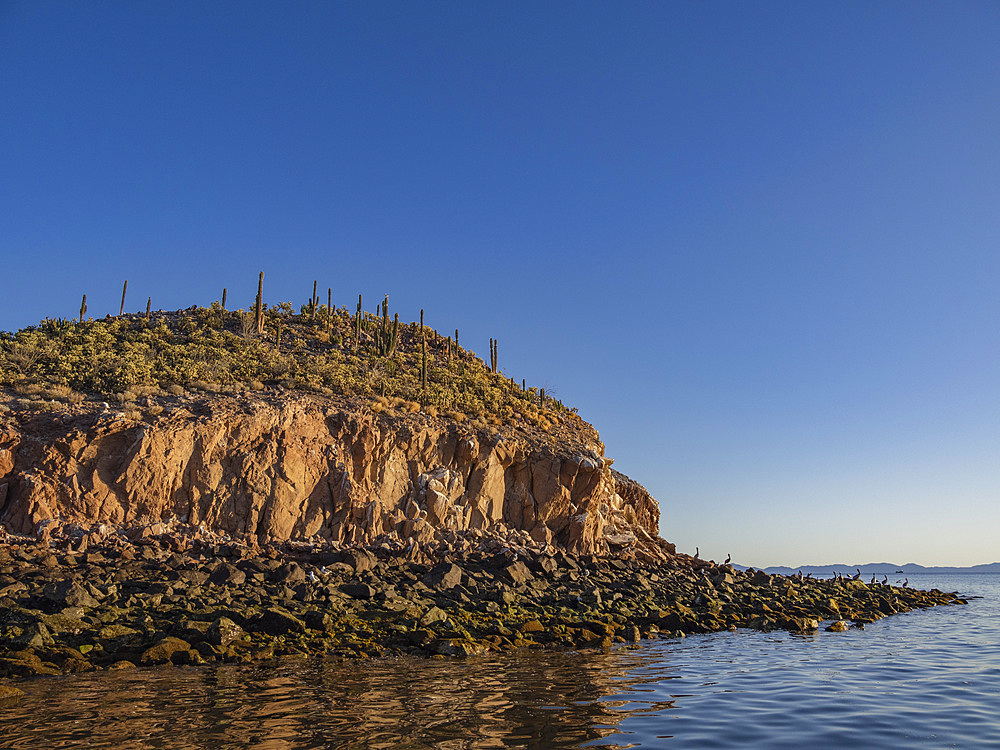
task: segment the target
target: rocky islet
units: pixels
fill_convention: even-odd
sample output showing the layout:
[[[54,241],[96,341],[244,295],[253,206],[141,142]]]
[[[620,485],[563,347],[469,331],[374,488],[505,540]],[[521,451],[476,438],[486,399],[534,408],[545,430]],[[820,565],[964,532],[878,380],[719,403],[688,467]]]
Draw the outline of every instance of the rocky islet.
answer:
[[[165,527],[133,529],[131,536],[65,526],[39,540],[6,534],[0,547],[0,677],[17,678],[164,664],[192,665],[213,662],[242,662],[288,656],[363,658],[405,655],[462,657],[520,648],[610,648],[647,638],[745,628],[799,631],[843,630],[911,609],[964,602],[954,594],[843,580],[775,576],[759,571],[743,571],[678,554],[668,561],[644,561],[628,556],[576,555],[532,540],[526,532],[513,532],[505,537],[478,531],[455,532],[433,543],[363,547],[285,542],[260,547],[231,542],[177,523]]]
[[[595,429],[570,410],[510,413],[503,419],[466,421],[408,401],[309,392],[273,385],[222,394],[158,388],[133,402],[112,405],[92,394],[82,400],[27,409],[14,393],[0,390],[0,698],[17,697],[14,679],[105,669],[252,661],[281,657],[459,657],[524,648],[606,649],[647,638],[736,629],[843,630],[915,608],[962,602],[956,594],[741,570],[681,554],[659,534],[659,506],[642,485],[614,470]]]

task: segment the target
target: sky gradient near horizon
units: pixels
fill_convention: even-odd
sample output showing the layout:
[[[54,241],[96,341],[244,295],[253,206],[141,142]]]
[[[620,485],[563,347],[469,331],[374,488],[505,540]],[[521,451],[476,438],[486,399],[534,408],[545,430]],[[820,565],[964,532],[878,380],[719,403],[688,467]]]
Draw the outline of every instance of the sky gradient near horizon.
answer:
[[[91,316],[117,312],[122,280],[128,278],[131,307],[174,309],[216,300],[227,286],[231,307],[251,305],[261,269],[268,301],[306,301],[314,278],[343,306],[363,292],[370,308],[385,294],[405,321],[425,307],[429,326],[462,330],[462,344],[482,354],[495,336],[503,372],[553,392],[599,429],[615,466],[645,485],[662,505],[661,533],[684,551],[755,566],[874,562],[969,565],[1000,560],[1000,7],[992,2],[781,2],[467,3],[59,2],[0,0],[0,250],[3,272],[0,330],[15,330],[49,316],[74,317],[86,292]]]

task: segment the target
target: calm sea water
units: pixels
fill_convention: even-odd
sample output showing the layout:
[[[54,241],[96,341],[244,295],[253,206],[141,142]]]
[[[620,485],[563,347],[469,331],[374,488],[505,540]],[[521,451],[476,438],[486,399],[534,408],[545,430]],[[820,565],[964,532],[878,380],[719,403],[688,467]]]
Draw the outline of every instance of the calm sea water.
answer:
[[[0,748],[264,748],[278,750],[309,748],[889,748],[1000,748],[1000,575],[910,576],[911,583],[979,596],[967,606],[942,607],[888,618],[858,631],[806,634],[738,632],[645,642],[641,648],[604,654],[534,653],[460,662],[409,659],[355,663],[296,661],[253,667],[224,666],[159,669],[41,679],[25,684],[26,698],[0,708]]]

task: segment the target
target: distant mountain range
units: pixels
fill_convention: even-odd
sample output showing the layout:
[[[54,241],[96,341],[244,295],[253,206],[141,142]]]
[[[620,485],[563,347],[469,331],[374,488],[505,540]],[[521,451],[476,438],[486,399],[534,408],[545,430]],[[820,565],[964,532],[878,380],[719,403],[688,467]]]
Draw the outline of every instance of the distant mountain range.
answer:
[[[780,566],[765,568],[766,573],[788,575],[801,571],[804,574],[810,574],[814,576],[829,576],[837,573],[854,575],[859,567],[863,576],[882,575],[930,573],[934,574],[949,573],[1000,573],[1000,562],[976,565],[971,567],[925,566],[913,563],[898,564],[884,562],[882,563],[819,565],[805,565],[795,568]],[[749,566],[734,565],[737,569],[746,570]]]

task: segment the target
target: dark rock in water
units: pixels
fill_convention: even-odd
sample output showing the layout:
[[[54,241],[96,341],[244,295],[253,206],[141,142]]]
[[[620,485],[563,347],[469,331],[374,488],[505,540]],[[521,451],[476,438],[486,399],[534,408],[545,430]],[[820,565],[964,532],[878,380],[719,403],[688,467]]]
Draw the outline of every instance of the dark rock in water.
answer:
[[[432,640],[433,640],[435,635],[433,631],[423,628],[410,631],[407,634],[407,638],[410,644],[417,646],[424,646]]]
[[[194,643],[204,639],[210,624],[206,622],[190,620],[182,620],[173,628],[173,635],[184,640]]]
[[[470,640],[455,638],[441,638],[430,642],[425,648],[433,653],[441,655],[456,657],[468,657],[484,653],[489,649],[484,645]]]
[[[305,614],[305,623],[309,629],[317,630],[327,632],[333,629],[335,622],[334,617],[328,612],[323,612],[311,610]]]
[[[205,640],[209,643],[215,646],[226,646],[233,641],[238,640],[243,636],[244,632],[242,628],[233,621],[227,617],[219,617],[211,623],[205,633]]]
[[[9,685],[0,684],[0,701],[7,702],[16,701],[24,696],[24,692],[17,688]]]
[[[164,664],[172,661],[175,654],[179,652],[185,652],[189,651],[191,647],[189,643],[181,639],[174,637],[167,637],[162,639],[159,643],[145,650],[140,657],[140,664],[147,665]]]
[[[307,630],[305,623],[284,609],[273,607],[266,610],[254,624],[255,630],[273,635],[285,635],[291,633],[303,633]]]
[[[54,665],[43,662],[40,657],[29,648],[11,652],[4,658],[0,658],[0,677],[31,677],[39,675],[55,675],[61,673]]]

